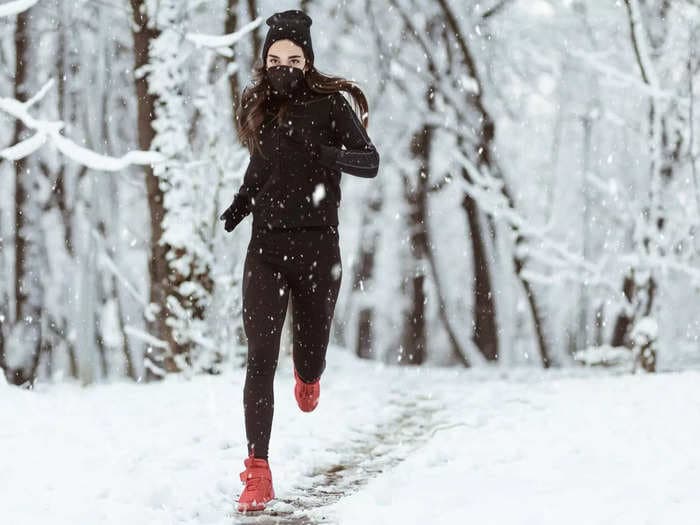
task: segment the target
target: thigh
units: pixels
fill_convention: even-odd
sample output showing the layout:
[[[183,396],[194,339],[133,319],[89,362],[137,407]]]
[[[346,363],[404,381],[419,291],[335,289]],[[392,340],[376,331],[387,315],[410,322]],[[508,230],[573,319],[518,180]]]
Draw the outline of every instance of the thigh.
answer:
[[[301,350],[325,349],[328,343],[331,324],[342,278],[342,267],[337,230],[326,232],[304,232],[305,240],[302,261],[290,282],[292,306],[293,332],[295,352]]]

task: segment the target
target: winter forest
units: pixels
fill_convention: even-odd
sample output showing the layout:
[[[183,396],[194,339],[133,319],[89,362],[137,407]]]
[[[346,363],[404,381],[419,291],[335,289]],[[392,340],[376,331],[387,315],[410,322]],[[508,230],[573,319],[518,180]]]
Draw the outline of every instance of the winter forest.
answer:
[[[700,453],[692,440],[700,422],[700,0],[5,0],[0,3],[0,369],[0,523],[38,523],[411,523],[609,523],[696,524]],[[280,340],[270,459],[277,497],[263,522],[235,513],[246,441],[242,399],[248,343],[243,324],[242,281],[251,217],[228,233],[219,219],[244,179],[250,153],[237,137],[236,110],[261,53],[270,14],[296,8],[310,15],[316,69],[354,81],[368,98],[368,133],[382,158],[378,174],[370,180],[343,174],[338,226],[343,269],[317,411],[300,415],[294,401],[292,367],[295,322],[290,302]]]

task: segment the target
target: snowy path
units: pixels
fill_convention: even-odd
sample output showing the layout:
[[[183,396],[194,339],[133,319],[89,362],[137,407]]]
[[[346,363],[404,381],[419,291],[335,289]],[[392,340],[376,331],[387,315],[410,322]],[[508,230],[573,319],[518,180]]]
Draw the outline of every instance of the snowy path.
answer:
[[[118,383],[85,389],[69,385],[42,385],[33,393],[0,385],[0,523],[12,525],[225,525],[254,523],[300,525],[442,524],[545,525],[696,525],[700,506],[696,488],[700,485],[700,371],[617,377],[596,371],[476,370],[385,367],[374,363],[358,362],[335,347],[330,352],[319,408],[308,415],[299,411],[294,400],[291,364],[281,362],[275,382],[275,417],[269,457],[278,500],[263,514],[244,516],[234,510],[242,485],[238,478],[245,452],[242,406],[243,371],[224,377],[200,377],[188,382],[173,378],[155,386]]]
[[[329,505],[358,490],[372,478],[394,467],[430,437],[431,431],[438,426],[438,410],[444,407],[427,395],[419,393],[414,397],[408,397],[405,389],[392,388],[386,400],[386,406],[397,410],[390,419],[380,422],[377,427],[353,438],[344,446],[340,460],[312,475],[310,485],[292,488],[285,497],[277,499],[265,512],[243,517],[239,514],[231,514],[234,523],[276,525],[309,525],[328,522],[322,507]]]

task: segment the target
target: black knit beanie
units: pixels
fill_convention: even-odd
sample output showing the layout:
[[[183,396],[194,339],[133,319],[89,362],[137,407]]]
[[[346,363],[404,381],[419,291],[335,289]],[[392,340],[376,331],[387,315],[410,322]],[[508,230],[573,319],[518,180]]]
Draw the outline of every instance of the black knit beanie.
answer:
[[[262,56],[263,64],[266,64],[267,55],[269,48],[275,41],[283,39],[289,39],[302,48],[308,61],[313,61],[314,57],[310,32],[310,27],[312,23],[312,19],[301,10],[288,10],[283,12],[275,13],[266,20],[266,24],[270,26],[262,50]]]

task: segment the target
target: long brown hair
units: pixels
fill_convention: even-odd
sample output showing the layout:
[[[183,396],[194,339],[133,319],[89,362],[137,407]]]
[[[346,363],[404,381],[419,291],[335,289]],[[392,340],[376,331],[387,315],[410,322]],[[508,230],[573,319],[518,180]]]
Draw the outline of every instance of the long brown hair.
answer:
[[[255,139],[259,129],[265,118],[265,108],[270,96],[271,87],[265,74],[266,66],[259,57],[254,65],[251,84],[245,88],[241,96],[240,103],[236,111],[236,124],[239,140],[252,154],[254,150],[261,151],[259,141]],[[309,67],[304,76],[305,82],[311,90],[321,94],[329,94],[341,91],[346,91],[351,95],[360,112],[362,123],[366,129],[369,123],[368,114],[368,103],[363,91],[354,83],[342,77],[327,75],[317,70],[313,63],[309,61]],[[277,115],[278,122],[284,119],[289,104],[285,102],[280,105]]]

